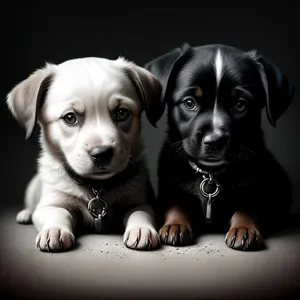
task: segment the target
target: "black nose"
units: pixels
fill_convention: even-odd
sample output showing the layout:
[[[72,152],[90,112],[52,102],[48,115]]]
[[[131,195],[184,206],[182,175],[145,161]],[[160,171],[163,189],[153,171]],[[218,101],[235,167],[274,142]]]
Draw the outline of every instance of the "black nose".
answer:
[[[208,135],[204,138],[203,142],[207,150],[215,151],[220,150],[224,147],[227,142],[228,139],[226,135]]]
[[[102,163],[108,163],[112,159],[114,152],[114,148],[110,146],[104,146],[102,147],[98,147],[92,148],[89,152],[90,157],[97,163],[101,162]]]

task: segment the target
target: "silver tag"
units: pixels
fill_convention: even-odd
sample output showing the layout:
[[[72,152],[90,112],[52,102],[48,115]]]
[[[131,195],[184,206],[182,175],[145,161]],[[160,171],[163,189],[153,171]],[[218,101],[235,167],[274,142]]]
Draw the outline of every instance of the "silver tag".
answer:
[[[101,215],[99,214],[97,218],[95,218],[95,228],[97,232],[102,232],[103,224],[103,220]]]
[[[206,214],[206,218],[209,219],[211,218],[211,205],[212,197],[210,193],[207,201]]]

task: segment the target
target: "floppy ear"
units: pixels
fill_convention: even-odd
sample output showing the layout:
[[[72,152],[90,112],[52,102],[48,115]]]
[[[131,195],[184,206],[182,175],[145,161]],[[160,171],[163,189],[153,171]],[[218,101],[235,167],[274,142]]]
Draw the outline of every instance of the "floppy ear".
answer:
[[[261,64],[262,68],[261,72],[264,85],[266,93],[266,111],[269,122],[275,127],[278,120],[290,105],[294,96],[295,88],[294,84],[289,80],[275,64],[266,58],[261,55],[259,55],[257,59],[260,64]]]
[[[26,132],[26,140],[30,137],[35,127],[37,120],[37,112],[38,108],[42,106],[45,96],[53,76],[52,65],[47,64],[45,68],[37,70],[33,73],[26,79],[18,84],[11,90],[7,96],[7,103],[8,107],[18,122],[25,128]]]
[[[124,69],[129,78],[135,87],[143,103],[147,118],[152,126],[157,127],[156,124],[159,119],[160,119],[164,112],[164,108],[160,102],[162,87],[160,83],[156,77],[151,73],[145,69],[131,62],[127,65]]]
[[[166,104],[168,92],[171,89],[173,81],[171,80],[176,76],[172,76],[177,73],[176,72],[183,64],[187,60],[189,56],[192,52],[192,47],[187,43],[185,43],[181,46],[176,48],[171,51],[156,58],[145,64],[144,67],[148,70],[158,78],[162,85],[162,96],[161,100],[164,106]]]

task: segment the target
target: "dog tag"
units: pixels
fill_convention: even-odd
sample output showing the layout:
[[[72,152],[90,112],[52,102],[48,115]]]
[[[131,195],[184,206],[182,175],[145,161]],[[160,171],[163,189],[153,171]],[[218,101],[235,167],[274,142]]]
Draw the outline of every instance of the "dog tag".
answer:
[[[97,218],[95,218],[95,228],[97,232],[102,232],[103,226],[103,219],[101,215],[99,214]]]
[[[212,194],[209,194],[208,197],[206,211],[206,218],[209,219],[211,218],[211,210]]]

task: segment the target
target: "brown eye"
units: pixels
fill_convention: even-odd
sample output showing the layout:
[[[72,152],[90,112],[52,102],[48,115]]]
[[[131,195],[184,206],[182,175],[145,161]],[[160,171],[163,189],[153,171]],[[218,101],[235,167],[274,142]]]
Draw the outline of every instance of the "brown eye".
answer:
[[[195,100],[193,98],[189,97],[190,98],[186,98],[183,102],[184,105],[186,109],[191,110],[196,110],[197,106]]]
[[[128,109],[124,108],[118,108],[115,113],[116,114],[116,118],[118,122],[122,122],[126,121],[129,117],[130,115],[130,111]]]
[[[235,106],[235,110],[239,112],[244,112],[247,108],[248,105],[246,104],[248,104],[247,101],[243,100],[244,99],[240,99],[236,102]]]
[[[63,118],[64,122],[69,125],[74,125],[78,123],[78,120],[75,114],[71,112],[68,113],[63,116]]]

